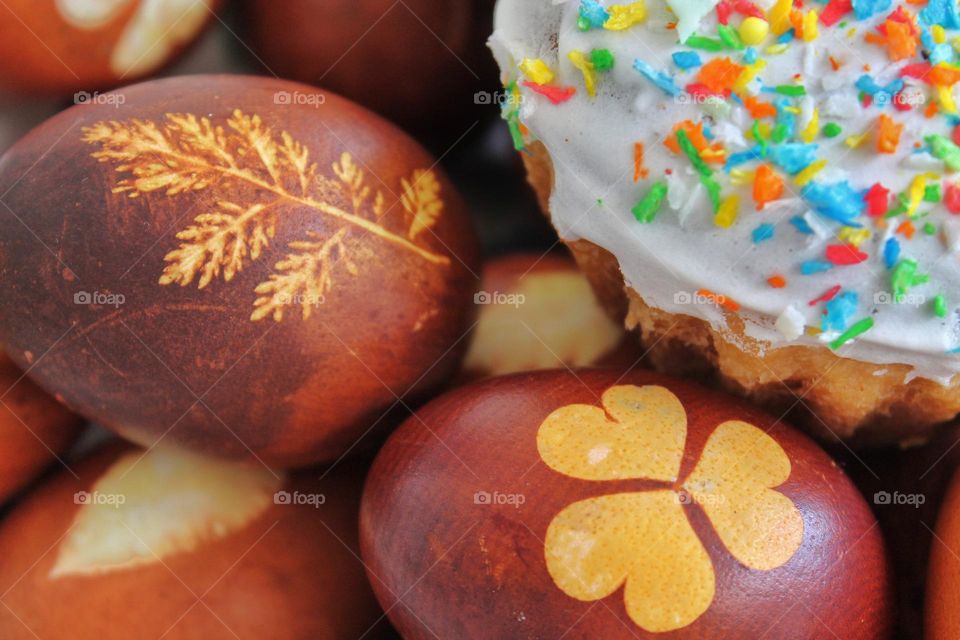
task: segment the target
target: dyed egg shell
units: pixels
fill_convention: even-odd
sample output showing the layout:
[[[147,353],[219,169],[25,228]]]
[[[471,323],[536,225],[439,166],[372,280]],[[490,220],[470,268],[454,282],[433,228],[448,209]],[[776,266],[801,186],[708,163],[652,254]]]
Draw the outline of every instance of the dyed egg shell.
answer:
[[[848,479],[814,443],[773,418],[732,398],[657,374],[584,370],[529,373],[492,379],[464,387],[431,402],[393,434],[370,471],[361,509],[361,549],[380,601],[407,640],[432,637],[509,638],[831,638],[860,639],[889,637],[892,616],[889,578],[883,542],[871,511]]]
[[[460,135],[474,122],[478,105],[491,113],[492,93],[498,89],[492,58],[484,43],[492,31],[493,2],[489,0],[408,0],[399,4],[391,0],[285,0],[281,4],[271,0],[245,0],[247,38],[258,59],[272,74],[328,88],[369,107],[406,127],[424,131],[454,121],[463,127],[455,132]],[[475,93],[488,88],[483,97],[475,99]]]
[[[934,539],[931,546],[927,579],[925,614],[925,637],[931,640],[946,640],[960,637],[960,560],[957,555],[960,551],[960,474],[955,474],[941,506],[934,533]]]
[[[522,371],[595,365],[615,360],[628,366],[640,359],[637,350],[629,347],[640,342],[625,335],[625,330],[608,317],[597,301],[589,283],[571,258],[560,255],[512,254],[495,259],[484,265],[480,291],[475,294],[474,301],[479,311],[470,346],[464,361],[464,368],[469,376],[502,375]]]
[[[219,461],[161,447],[147,451],[113,447],[75,466],[46,482],[15,509],[0,528],[0,577],[5,605],[0,612],[0,636],[6,639],[67,638],[78,640],[112,640],[161,637],[176,640],[209,638],[342,639],[389,637],[379,609],[356,554],[357,538],[356,520],[363,478],[362,470],[352,467],[287,477],[261,466]]]
[[[194,40],[222,6],[222,0],[6,0],[0,7],[0,87],[39,94],[66,94],[78,91],[77,102],[96,99],[91,92],[136,80],[151,74],[170,62]]]
[[[61,455],[75,439],[82,425],[82,420],[40,389],[8,358],[0,353],[0,502],[5,501],[24,486]]]
[[[242,76],[196,76],[148,82],[121,90],[124,104],[74,106],[35,129],[0,158],[0,183],[7,207],[0,215],[0,331],[12,356],[45,388],[63,397],[74,410],[146,447],[160,440],[222,456],[256,458],[275,466],[293,466],[344,455],[393,406],[421,396],[456,371],[470,323],[477,257],[475,238],[463,203],[432,157],[388,122],[336,96],[294,83]],[[312,97],[311,104],[290,99],[293,94]]]

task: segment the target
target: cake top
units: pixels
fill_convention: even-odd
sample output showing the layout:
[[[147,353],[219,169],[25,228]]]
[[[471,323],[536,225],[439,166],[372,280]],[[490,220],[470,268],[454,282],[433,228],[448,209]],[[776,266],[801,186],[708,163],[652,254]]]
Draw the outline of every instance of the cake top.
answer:
[[[954,0],[828,0],[651,0],[618,4],[588,0],[499,0],[492,46],[502,68],[507,91],[502,107],[518,150],[542,141],[553,160],[556,182],[550,205],[554,222],[564,239],[588,239],[614,253],[628,283],[653,307],[706,319],[728,335],[728,313],[735,312],[745,321],[746,334],[763,345],[822,344],[841,354],[879,364],[912,364],[915,375],[946,381],[960,370],[960,119],[957,90],[960,79],[960,13]]]

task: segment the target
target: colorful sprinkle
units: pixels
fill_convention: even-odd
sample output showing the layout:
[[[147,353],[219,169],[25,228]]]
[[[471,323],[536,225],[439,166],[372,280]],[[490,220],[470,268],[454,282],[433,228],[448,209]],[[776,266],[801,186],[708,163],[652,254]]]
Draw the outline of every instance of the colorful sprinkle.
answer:
[[[794,181],[797,185],[802,187],[811,181],[826,167],[827,163],[826,159],[820,159],[813,162],[794,176]]]
[[[830,348],[834,350],[838,349],[852,340],[868,331],[874,326],[874,322],[873,318],[868,316],[862,319],[856,323],[829,344]]]
[[[649,171],[644,165],[644,144],[638,141],[634,146],[634,182],[638,182],[642,178],[648,177]]]
[[[596,71],[601,72],[606,72],[612,69],[615,61],[613,55],[609,49],[593,49],[590,53],[590,61]]]
[[[821,318],[821,330],[825,332],[832,331],[845,331],[848,327],[850,319],[856,314],[858,307],[859,299],[856,293],[852,291],[844,291],[834,297],[825,304],[824,314]]]
[[[716,225],[722,228],[727,228],[731,227],[737,218],[739,202],[739,198],[735,195],[731,195],[724,199],[718,208],[714,217],[714,221]]]
[[[844,266],[858,264],[867,260],[869,256],[852,245],[846,244],[833,244],[827,246],[825,252],[827,260],[832,264]]]
[[[894,294],[894,298],[897,303],[901,303],[911,288],[925,283],[929,281],[929,276],[926,274],[918,274],[917,271],[918,266],[915,260],[909,259],[902,259],[895,267],[891,275],[891,285]]]
[[[718,94],[731,89],[738,78],[743,71],[745,67],[735,63],[728,57],[723,57],[719,58],[715,58],[703,66],[700,70],[697,76],[697,80],[713,92]]]
[[[803,187],[800,195],[819,213],[827,218],[841,222],[848,223],[855,221],[862,211],[864,203],[862,195],[851,187],[847,181],[843,181],[830,184],[825,184],[813,182]]]
[[[887,212],[889,205],[889,190],[885,188],[879,183],[875,183],[867,192],[864,197],[867,204],[867,212],[869,216],[876,217],[882,216]]]
[[[783,169],[790,175],[796,175],[810,165],[816,160],[816,154],[818,147],[816,144],[786,143],[772,147],[769,152],[769,157],[775,164]]]
[[[655,71],[649,64],[640,59],[636,59],[633,65],[634,69],[638,71],[670,97],[679,95],[683,92],[675,83],[672,77],[668,73]]]
[[[613,5],[608,8],[609,18],[603,23],[603,27],[608,30],[617,31],[621,31],[626,30],[644,21],[646,17],[646,11],[645,2],[640,1],[622,5]]]
[[[775,229],[775,225],[768,223],[763,223],[755,228],[752,232],[752,239],[754,244],[758,244],[764,241],[772,239],[774,237]]]
[[[575,87],[561,87],[549,85],[542,85],[527,81],[522,81],[523,86],[530,88],[533,91],[545,97],[552,103],[556,105],[565,102],[571,98],[577,93]]]
[[[784,189],[784,181],[768,164],[761,164],[757,169],[755,174],[752,192],[757,210],[762,210],[767,203],[780,199],[782,197]]]
[[[852,7],[856,17],[859,20],[864,20],[874,15],[889,11],[892,5],[892,0],[852,0]]]
[[[944,206],[953,214],[960,214],[960,187],[953,183],[947,183],[943,199]]]
[[[822,272],[829,271],[833,266],[830,262],[823,260],[810,260],[801,263],[800,270],[803,275],[811,275]]]
[[[901,247],[899,241],[893,237],[889,237],[884,244],[883,256],[885,266],[888,270],[894,268],[896,265],[901,253]]]
[[[934,297],[933,302],[933,312],[936,317],[943,318],[947,316],[947,305],[945,295],[939,294]]]
[[[879,153],[892,154],[896,152],[904,125],[896,123],[892,118],[885,114],[881,114],[878,119],[877,150]]]
[[[931,135],[924,138],[931,154],[938,159],[942,160],[950,170],[955,171],[960,170],[960,147],[948,138],[942,135]]]
[[[524,58],[519,67],[521,71],[531,83],[539,85],[547,85],[554,81],[555,75],[548,65],[541,59],[536,59]]]
[[[842,133],[842,128],[838,124],[830,122],[826,124],[823,128],[822,132],[825,137],[830,138],[834,138]]]
[[[644,223],[648,223],[653,221],[662,204],[664,199],[667,195],[668,189],[666,182],[662,181],[655,182],[645,196],[632,208],[632,213],[639,222]]]
[[[813,235],[814,231],[803,217],[798,215],[799,216],[794,216],[789,220],[790,224],[794,226],[800,233],[807,235]]]
[[[728,309],[735,312],[739,310],[740,306],[738,303],[725,295],[716,293],[708,289],[702,288],[696,292],[698,298],[710,301],[717,305]]]
[[[753,16],[748,16],[741,23],[738,30],[739,35],[743,42],[748,45],[759,45],[766,39],[770,31],[770,26],[768,22],[762,18]]]
[[[682,69],[688,70],[702,65],[702,61],[699,55],[693,51],[680,51],[672,54],[673,63]]]
[[[830,301],[841,291],[842,287],[839,284],[832,287],[818,297],[808,301],[808,306],[815,306],[820,303]]]
[[[722,51],[725,47],[724,43],[718,39],[714,39],[703,36],[692,35],[684,41],[685,45],[692,48],[713,52],[717,52]]]
[[[596,0],[581,0],[579,11],[578,27],[584,31],[591,29],[598,29],[603,27],[606,21],[610,19],[610,13]]]

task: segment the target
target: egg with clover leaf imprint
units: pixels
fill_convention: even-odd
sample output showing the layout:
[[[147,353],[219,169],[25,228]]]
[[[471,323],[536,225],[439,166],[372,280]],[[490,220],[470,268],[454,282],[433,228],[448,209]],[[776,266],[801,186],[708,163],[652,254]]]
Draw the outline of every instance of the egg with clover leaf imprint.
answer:
[[[361,509],[361,550],[380,602],[405,638],[451,637],[490,638],[816,638],[875,639],[890,637],[892,616],[889,578],[882,537],[866,502],[828,456],[812,442],[767,414],[730,397],[655,373],[585,370],[538,372],[492,379],[462,388],[432,401],[392,435],[371,470]]]
[[[477,256],[474,236],[462,201],[433,158],[396,128],[364,109],[334,95],[295,83],[241,76],[195,76],[149,82],[116,91],[123,103],[75,106],[32,131],[0,159],[0,188],[7,206],[0,215],[0,330],[11,354],[40,385],[60,395],[75,410],[145,446],[161,440],[219,456],[257,458],[271,465],[288,466],[333,459],[363,446],[360,439],[389,425],[389,408],[416,400],[455,372],[469,326]]]
[[[0,87],[48,95],[76,93],[77,103],[100,99],[96,91],[147,76],[167,64],[193,42],[221,8],[223,0],[7,0],[0,4]]]

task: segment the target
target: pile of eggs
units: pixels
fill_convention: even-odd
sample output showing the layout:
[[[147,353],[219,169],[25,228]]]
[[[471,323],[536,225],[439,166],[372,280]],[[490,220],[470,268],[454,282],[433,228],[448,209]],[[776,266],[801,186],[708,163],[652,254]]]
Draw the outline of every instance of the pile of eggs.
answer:
[[[210,25],[223,21],[218,0],[8,0],[0,5],[0,87],[21,94],[73,98],[76,103],[26,134],[0,158],[0,411],[0,499],[7,505],[0,529],[0,638],[393,638],[806,638],[883,639],[895,634],[894,573],[874,508],[826,451],[779,419],[721,393],[645,370],[635,339],[609,318],[573,261],[559,254],[516,254],[483,261],[467,204],[436,158],[384,115],[418,133],[473,116],[443,108],[451,99],[466,105],[488,65],[483,53],[491,2],[286,2],[243,1],[234,15],[254,54],[283,80],[262,75],[193,75],[141,80],[170,67]],[[940,511],[929,572],[926,625],[930,638],[960,638],[960,486],[951,487]],[[117,437],[74,447],[85,421]],[[443,101],[434,94],[442,77],[450,78]],[[377,37],[359,37],[373,21]]]

